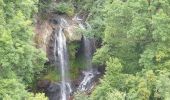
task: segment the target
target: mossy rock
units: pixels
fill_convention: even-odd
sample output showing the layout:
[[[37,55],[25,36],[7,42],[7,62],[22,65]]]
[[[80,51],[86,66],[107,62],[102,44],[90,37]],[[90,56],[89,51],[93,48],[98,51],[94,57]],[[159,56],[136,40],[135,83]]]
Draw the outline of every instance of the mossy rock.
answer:
[[[50,80],[52,82],[56,82],[60,80],[60,77],[59,72],[55,71],[57,70],[51,70],[53,71],[48,71],[48,73],[42,78],[45,80]]]

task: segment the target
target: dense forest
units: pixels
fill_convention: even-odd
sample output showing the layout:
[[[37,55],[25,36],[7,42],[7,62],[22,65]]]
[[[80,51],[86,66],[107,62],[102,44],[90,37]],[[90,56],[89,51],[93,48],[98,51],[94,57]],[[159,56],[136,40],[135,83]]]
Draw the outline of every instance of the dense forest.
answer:
[[[0,100],[170,100],[170,17],[170,0],[0,0]]]

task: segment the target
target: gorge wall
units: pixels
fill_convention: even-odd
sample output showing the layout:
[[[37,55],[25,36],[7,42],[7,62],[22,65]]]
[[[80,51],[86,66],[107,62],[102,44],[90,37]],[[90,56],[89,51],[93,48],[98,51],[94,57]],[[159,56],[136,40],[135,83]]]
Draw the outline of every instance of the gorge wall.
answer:
[[[48,59],[46,63],[45,64],[46,69],[42,72],[41,78],[37,81],[37,91],[41,91],[46,93],[50,100],[69,100],[73,97],[73,92],[78,91],[83,91],[89,93],[92,89],[100,76],[98,69],[93,67],[92,62],[92,56],[95,51],[96,47],[96,42],[94,38],[87,38],[83,35],[83,31],[90,27],[90,25],[85,21],[88,14],[78,13],[71,16],[66,13],[61,13],[58,11],[53,11],[53,10],[49,12],[42,12],[46,14],[39,14],[36,18],[36,26],[35,30],[36,34],[35,39],[37,48],[42,48],[46,53],[46,55]],[[60,54],[63,53],[59,50],[61,49],[55,49],[60,47],[62,49],[60,45],[61,41],[65,38],[57,39],[59,35],[57,36],[55,35],[59,34],[63,35],[66,39],[66,51],[62,52],[66,54]],[[61,3],[58,1],[53,1],[50,5],[58,5]],[[66,92],[67,90],[68,89],[70,90],[69,95],[68,95],[61,93],[62,91]],[[70,84],[70,85],[66,84],[65,82],[67,79],[67,82],[69,78]],[[68,62],[65,58],[61,58],[64,56],[68,56]],[[64,68],[67,67],[61,64],[68,64],[69,68]]]

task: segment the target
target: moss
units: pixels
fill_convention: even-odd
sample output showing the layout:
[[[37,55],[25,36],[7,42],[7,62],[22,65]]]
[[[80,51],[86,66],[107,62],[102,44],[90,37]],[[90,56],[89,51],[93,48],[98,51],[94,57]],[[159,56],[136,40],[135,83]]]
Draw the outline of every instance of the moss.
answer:
[[[81,43],[80,42],[74,41],[75,42],[70,42],[68,46],[69,57],[70,65],[70,78],[73,80],[78,78],[80,74],[80,71],[86,68],[86,63],[85,58],[83,54],[80,49],[81,49],[81,45],[80,47]],[[60,74],[58,70],[56,69],[54,65],[47,64],[49,65],[45,65],[45,69],[44,70],[41,74],[41,79],[44,80],[50,80],[52,82],[60,81],[61,80],[60,78]]]
[[[85,60],[83,56],[80,56],[74,59],[72,59],[70,60],[71,74],[71,79],[77,79],[79,77],[80,73],[81,70],[85,69],[86,65]]]
[[[41,71],[41,74],[40,79],[43,80],[50,80],[51,82],[55,82],[60,80],[60,76],[59,72],[54,65],[50,64],[46,64],[48,65],[45,65],[45,69],[44,69],[42,73]]]
[[[75,64],[77,65],[80,70],[81,70],[85,69],[86,65],[86,60],[84,56],[82,55],[80,55],[80,56],[76,58]]]
[[[79,47],[80,49],[80,43],[78,42],[73,42],[69,43],[68,47],[69,57],[71,60],[76,58],[76,52],[77,54]]]
[[[71,66],[70,75],[72,80],[77,79],[79,75],[79,70],[77,66]]]
[[[48,71],[48,72],[43,78],[43,79],[48,80],[52,81],[50,82],[55,82],[60,80],[60,76],[59,72],[58,72],[55,70],[52,70]]]
[[[68,46],[69,56],[70,65],[70,69],[71,73],[70,71],[71,79],[73,79],[73,80],[78,78],[80,74],[80,70],[85,69],[86,65],[85,67],[86,63],[85,65],[85,59],[82,51],[81,50],[81,42],[71,42],[71,44],[70,42]]]

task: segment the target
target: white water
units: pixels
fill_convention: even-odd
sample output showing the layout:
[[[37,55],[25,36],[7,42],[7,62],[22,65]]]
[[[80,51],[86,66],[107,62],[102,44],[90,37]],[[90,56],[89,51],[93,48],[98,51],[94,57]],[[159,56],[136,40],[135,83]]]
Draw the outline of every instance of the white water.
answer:
[[[90,39],[89,39],[85,37],[83,38],[84,46],[84,52],[86,64],[86,71],[83,71],[84,78],[83,79],[80,84],[78,88],[78,90],[84,92],[82,91],[87,91],[92,89],[93,87],[93,79],[95,76],[95,74],[92,67],[92,50],[91,43]]]
[[[61,77],[61,82],[60,89],[61,91],[60,100],[68,100],[71,92],[72,92],[72,91],[71,87],[68,72],[69,74],[68,58],[67,48],[66,44],[66,40],[65,36],[63,32],[64,28],[66,28],[68,25],[67,21],[65,19],[61,18],[59,27],[59,31],[55,33],[55,38],[54,51],[54,55],[55,63],[58,63],[57,62],[57,56],[58,58],[60,71]],[[58,54],[58,56],[55,55]],[[56,68],[57,66],[57,64],[56,64]]]
[[[62,31],[62,29],[60,26],[59,30],[58,37],[57,41],[58,39],[58,53],[60,64],[61,78],[62,79],[61,84],[61,100],[67,100],[66,97],[67,99],[66,90],[66,84],[65,86],[66,82],[65,69],[66,65],[67,67],[67,62],[65,62],[65,58],[64,55],[65,57],[65,52],[67,52],[66,49],[67,51],[66,46],[66,40],[64,35]]]
[[[84,53],[86,64],[86,71],[83,71],[83,75],[84,75],[83,79],[80,84],[78,88],[78,90],[82,92],[84,91],[88,91],[92,89],[94,85],[93,84],[93,79],[95,76],[96,75],[93,70],[92,65],[92,48],[93,50],[90,39],[84,36],[83,39],[84,49]],[[78,22],[76,23],[78,23],[80,28],[84,30],[88,29],[87,28],[91,29],[91,28],[90,24],[87,23],[81,24],[84,23],[80,21],[84,20],[76,16],[75,18],[74,16],[74,20]]]
[[[84,53],[86,61],[86,68],[88,71],[92,71],[92,50],[91,43],[90,39],[89,39],[85,37],[83,38],[84,48]]]
[[[89,71],[85,71],[83,72],[84,76],[84,77],[80,84],[78,88],[80,92],[81,90],[81,92],[86,91],[91,90],[91,89],[93,86],[92,82],[92,78],[94,78],[94,76],[93,72]]]

